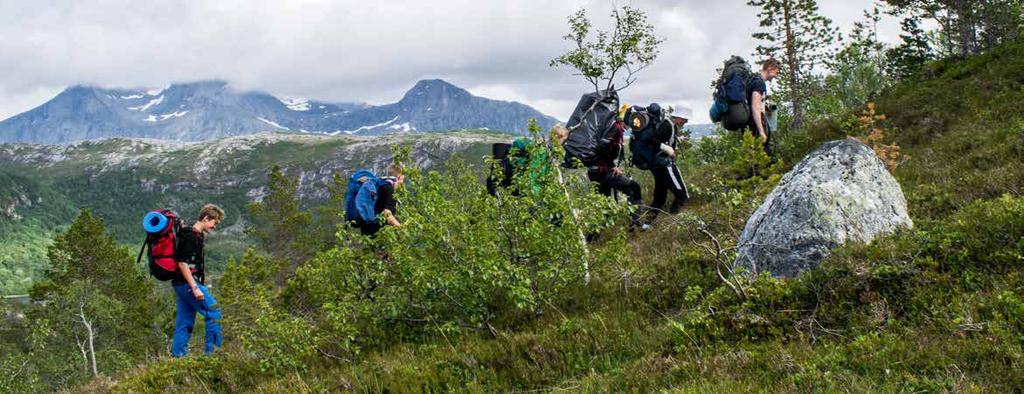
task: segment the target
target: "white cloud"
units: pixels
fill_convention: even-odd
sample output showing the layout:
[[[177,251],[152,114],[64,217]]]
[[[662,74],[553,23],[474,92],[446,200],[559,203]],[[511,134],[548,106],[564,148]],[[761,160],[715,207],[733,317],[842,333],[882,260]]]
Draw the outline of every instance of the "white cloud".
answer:
[[[566,69],[551,69],[547,63],[567,47],[560,37],[566,33],[566,17],[582,5],[599,24],[604,24],[611,4],[608,0],[533,0],[501,1],[457,0],[372,2],[313,0],[294,1],[252,0],[142,2],[127,0],[91,1],[50,0],[33,2],[0,0],[0,98],[0,119],[22,112],[46,100],[65,86],[82,83],[126,87],[157,87],[180,81],[220,78],[239,88],[264,90],[277,95],[330,101],[393,102],[419,78],[442,78],[488,98],[522,101],[564,121],[588,85]],[[719,2],[698,1],[634,0],[629,4],[647,10],[658,34],[666,39],[659,59],[622,96],[625,101],[642,105],[651,100],[691,105],[697,123],[705,120],[716,65],[731,53],[749,55],[755,43],[749,36],[757,29],[756,12],[742,0]],[[862,2],[822,1],[822,11],[846,28],[861,16]],[[894,41],[899,27],[890,19],[882,28],[883,37]]]

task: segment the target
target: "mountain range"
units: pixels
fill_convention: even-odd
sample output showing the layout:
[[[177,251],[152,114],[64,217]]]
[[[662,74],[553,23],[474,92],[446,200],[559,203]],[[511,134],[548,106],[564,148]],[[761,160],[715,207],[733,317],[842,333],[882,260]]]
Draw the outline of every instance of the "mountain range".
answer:
[[[352,103],[334,103],[312,100],[280,98],[265,92],[236,90],[224,81],[216,80],[174,84],[162,89],[112,89],[81,85],[69,87],[44,104],[0,122],[0,142],[19,142],[57,144],[114,137],[148,138],[181,141],[198,141],[265,132],[289,132],[337,135],[375,135],[393,133],[480,129],[526,133],[529,119],[535,118],[543,129],[554,125],[558,120],[521,103],[488,99],[476,96],[464,89],[439,79],[418,81],[398,102],[377,106]]]

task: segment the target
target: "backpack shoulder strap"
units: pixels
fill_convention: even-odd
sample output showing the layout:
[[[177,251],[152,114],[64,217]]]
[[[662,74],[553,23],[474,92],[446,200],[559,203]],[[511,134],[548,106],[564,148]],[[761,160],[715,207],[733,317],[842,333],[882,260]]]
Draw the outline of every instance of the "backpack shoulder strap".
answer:
[[[141,261],[141,257],[148,247],[151,247],[150,237],[148,236],[147,236],[139,252],[137,257],[136,264],[139,264]]]

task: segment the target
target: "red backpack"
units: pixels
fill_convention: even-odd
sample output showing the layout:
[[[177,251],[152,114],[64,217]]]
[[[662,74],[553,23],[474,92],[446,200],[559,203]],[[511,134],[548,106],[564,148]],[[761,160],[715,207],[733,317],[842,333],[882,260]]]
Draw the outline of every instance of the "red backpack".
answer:
[[[148,249],[149,265],[150,272],[153,277],[161,281],[168,281],[178,276],[178,268],[175,259],[175,250],[184,224],[181,218],[173,211],[166,209],[157,209],[146,214],[143,219],[143,227],[147,234],[146,239],[138,255],[137,264],[141,261],[143,251]]]

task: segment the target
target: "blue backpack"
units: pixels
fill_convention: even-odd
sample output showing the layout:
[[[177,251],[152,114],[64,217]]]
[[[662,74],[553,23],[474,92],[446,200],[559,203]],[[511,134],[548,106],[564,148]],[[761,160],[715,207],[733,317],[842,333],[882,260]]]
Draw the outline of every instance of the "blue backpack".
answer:
[[[354,221],[364,223],[370,223],[376,220],[377,215],[375,211],[375,206],[378,195],[378,188],[389,181],[379,178],[371,171],[363,169],[364,170],[357,170],[349,179],[345,200],[346,221]]]
[[[741,129],[749,123],[750,111],[746,96],[746,89],[755,76],[750,70],[748,63],[742,58],[734,55],[724,62],[721,76],[716,84],[716,89],[713,96],[714,102],[709,112],[710,117],[713,122],[722,122],[724,129],[735,131]]]

